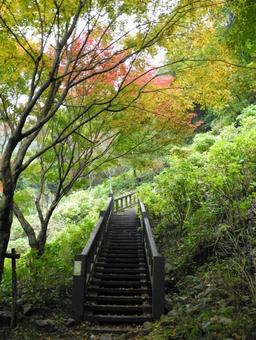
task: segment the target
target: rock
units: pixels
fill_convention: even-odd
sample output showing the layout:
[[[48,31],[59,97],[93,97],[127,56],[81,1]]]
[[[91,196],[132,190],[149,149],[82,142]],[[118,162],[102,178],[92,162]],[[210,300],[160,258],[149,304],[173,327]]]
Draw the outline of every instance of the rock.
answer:
[[[72,318],[68,318],[65,323],[66,326],[69,327],[73,327],[76,323],[76,321]]]
[[[172,265],[166,262],[165,265],[165,273],[168,274],[172,272],[173,271],[173,267],[171,266]]]
[[[10,324],[11,320],[11,313],[9,311],[5,311],[3,310],[1,311],[0,312],[0,325],[3,324]]]
[[[23,313],[24,315],[28,315],[32,312],[32,308],[33,308],[32,304],[26,304],[22,306]]]
[[[150,329],[152,327],[152,323],[147,321],[143,323],[143,327],[146,329]]]
[[[38,329],[42,331],[51,332],[55,332],[57,329],[57,327],[54,321],[49,319],[45,319],[43,320],[35,320],[35,323]]]
[[[100,336],[99,340],[112,340],[112,335],[110,334],[104,334],[100,335]]]
[[[230,326],[232,323],[232,319],[225,317],[219,317],[219,322],[225,325]]]

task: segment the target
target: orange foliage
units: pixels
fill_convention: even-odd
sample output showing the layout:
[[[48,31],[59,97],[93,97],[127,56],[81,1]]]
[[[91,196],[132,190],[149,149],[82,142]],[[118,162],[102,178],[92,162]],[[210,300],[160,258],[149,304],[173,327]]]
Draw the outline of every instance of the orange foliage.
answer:
[[[158,88],[169,88],[175,78],[169,75],[157,75],[156,70],[149,70],[151,71],[146,71],[139,73],[138,72],[134,72],[127,77],[127,83],[134,81],[137,85],[143,86],[145,85],[154,86]]]
[[[126,57],[124,52],[117,53],[110,47],[103,43],[99,44],[97,39],[90,38],[86,39],[86,35],[82,35],[79,39],[75,39],[73,43],[63,56],[61,62],[59,72],[59,76],[72,73],[72,79],[73,83],[78,83],[72,89],[69,94],[70,96],[75,97],[83,96],[93,94],[95,91],[96,86],[108,85],[112,87],[126,74],[127,69],[123,60]]]
[[[139,90],[142,88],[141,97],[138,101],[137,107],[140,111],[136,117],[131,118],[133,122],[143,123],[148,118],[157,118],[157,125],[167,126],[167,128],[175,130],[179,133],[183,131],[184,133],[191,132],[203,123],[202,121],[192,122],[195,117],[195,113],[187,114],[189,105],[183,95],[181,90],[172,88],[176,77],[165,74],[157,74],[157,69],[144,68],[140,66],[137,68],[135,64],[129,70],[129,63],[124,61],[127,56],[125,52],[118,52],[114,50],[112,46],[108,46],[106,42],[99,42],[99,37],[91,37],[87,39],[85,34],[79,38],[74,40],[62,58],[59,73],[60,76],[72,72],[72,82],[76,85],[71,88],[69,95],[70,98],[82,98],[95,95],[99,98],[101,97],[106,98],[113,95],[121,83],[123,87],[126,86],[126,90],[121,93],[119,98],[125,102],[129,101],[128,96],[132,97],[136,97]],[[69,77],[64,77],[64,81],[70,81]],[[120,124],[117,120],[114,124]]]
[[[59,77],[72,71],[72,76],[73,82],[77,82],[70,92],[71,97],[87,96],[95,93],[99,94],[104,87],[117,88],[122,81],[124,86],[133,83],[140,87],[149,86],[154,86],[158,88],[165,88],[170,86],[174,79],[174,77],[167,75],[157,75],[156,70],[148,70],[144,69],[139,71],[135,66],[130,70],[128,72],[128,63],[124,62],[127,56],[126,52],[118,52],[114,50],[112,46],[107,46],[107,44],[103,42],[99,43],[99,38],[90,38],[86,39],[86,35],[82,35],[79,39],[75,39],[63,56],[60,64]],[[49,51],[50,56],[53,56],[53,51]]]

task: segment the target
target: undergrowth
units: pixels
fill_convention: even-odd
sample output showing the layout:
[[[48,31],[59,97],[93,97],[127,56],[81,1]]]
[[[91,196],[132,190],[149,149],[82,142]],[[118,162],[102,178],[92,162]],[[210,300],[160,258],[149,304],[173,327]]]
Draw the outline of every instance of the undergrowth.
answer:
[[[166,275],[167,303],[167,313],[159,322],[155,323],[146,339],[256,339],[256,333],[256,204],[256,106],[251,106],[239,116],[236,124],[225,128],[218,134],[211,132],[197,135],[192,145],[185,148],[175,148],[170,158],[170,167],[157,176],[152,184],[145,184],[138,189],[138,193],[151,213],[151,218],[159,248],[167,258]]]

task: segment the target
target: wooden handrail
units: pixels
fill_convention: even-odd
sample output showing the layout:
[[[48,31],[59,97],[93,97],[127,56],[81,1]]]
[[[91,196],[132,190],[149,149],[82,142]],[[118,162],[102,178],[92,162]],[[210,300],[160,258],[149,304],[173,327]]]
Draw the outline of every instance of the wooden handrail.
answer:
[[[114,199],[112,194],[108,199],[107,204],[104,210],[100,212],[99,220],[86,245],[81,254],[75,256],[74,266],[73,281],[72,308],[72,313],[75,320],[80,321],[84,319],[84,305],[86,298],[88,283],[94,270],[94,267],[101,250],[102,244],[107,231],[109,219],[113,211],[125,209],[138,203],[141,214],[141,222],[143,230],[143,241],[146,254],[147,262],[152,288],[152,317],[157,321],[164,312],[164,308],[165,304],[164,293],[165,260],[163,256],[159,255],[154,239],[147,212],[143,203],[137,200],[135,193],[130,193]]]
[[[144,236],[148,236],[147,237],[149,243],[150,251],[152,256],[159,256],[159,255],[155,242],[152,231],[148,216],[147,212],[143,203],[144,202],[139,201],[139,204],[143,222],[144,230]]]
[[[86,295],[87,284],[93,271],[95,264],[101,248],[102,242],[108,226],[108,221],[110,217],[113,210],[113,206],[114,200],[112,194],[108,199],[107,203],[104,210],[100,212],[99,219],[94,230],[91,234],[90,238],[86,245],[81,254],[75,256],[74,266],[73,281],[72,308],[72,312],[74,319],[79,320],[83,320],[84,308],[84,299]]]
[[[141,219],[143,231],[143,240],[145,248],[148,267],[151,281],[152,289],[152,315],[155,320],[159,319],[164,312],[165,300],[165,296],[164,292],[165,288],[164,286],[165,274],[165,258],[158,253],[157,249],[150,224],[147,212],[143,203],[139,200],[139,207],[141,214]]]
[[[137,197],[135,193],[133,192],[118,197],[114,199],[114,211],[118,211],[123,210],[127,208],[131,207],[137,204]]]
[[[113,196],[112,196],[108,198],[107,203],[104,210],[101,211],[99,215],[99,219],[96,225],[96,227],[95,229],[90,236],[90,238],[82,252],[83,255],[88,255],[93,247],[94,244],[96,239],[100,232],[103,224],[106,222],[106,218],[108,219],[112,209],[113,201]]]

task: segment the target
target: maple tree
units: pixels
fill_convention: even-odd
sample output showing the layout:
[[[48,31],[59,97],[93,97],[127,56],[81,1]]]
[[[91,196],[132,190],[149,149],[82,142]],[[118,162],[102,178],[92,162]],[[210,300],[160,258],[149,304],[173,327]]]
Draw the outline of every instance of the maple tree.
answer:
[[[167,91],[174,80],[171,76],[158,74],[154,68],[143,69],[134,63],[132,70],[128,70],[127,65],[121,64],[107,73],[102,73],[85,83],[78,83],[69,93],[66,100],[66,109],[59,112],[47,127],[48,131],[44,129],[37,135],[36,142],[45,151],[33,156],[34,150],[28,151],[27,156],[31,155],[34,159],[23,173],[22,179],[38,187],[34,202],[35,207],[38,217],[39,231],[36,236],[36,231],[27,219],[25,215],[28,205],[24,203],[24,195],[18,189],[14,206],[14,212],[26,234],[31,248],[36,249],[40,255],[44,252],[49,222],[58,203],[71,189],[98,168],[132,152],[133,156],[147,152],[151,153],[161,148],[163,153],[164,147],[177,140],[193,130],[189,116],[181,109],[179,113],[166,104],[168,100]],[[124,95],[119,92],[116,98],[112,97],[111,106],[90,122],[89,126],[81,123],[80,106],[95,99],[106,99],[109,94],[116,95],[116,87],[125,75],[124,90]],[[92,47],[97,46],[96,54],[103,50],[105,59],[114,52],[109,48],[97,44],[95,39],[90,39],[84,47],[84,54],[87,55]],[[70,53],[70,58],[74,59],[81,46],[83,39],[82,37],[76,40]],[[67,129],[67,113],[72,114],[72,119],[77,116],[76,123],[76,129],[71,131]],[[101,71],[112,67],[113,63],[118,63],[122,57],[118,55],[113,60],[100,67]],[[86,68],[91,61],[86,58],[79,61],[79,68]],[[63,129],[68,131],[68,137],[60,143],[55,143],[56,139],[61,138]],[[67,63],[67,55],[61,62],[60,76]],[[81,73],[77,79],[81,79],[85,73]],[[22,199],[19,203],[17,199],[21,195]],[[33,196],[27,198],[33,201]],[[94,114],[94,110],[89,111]]]
[[[40,231],[37,236],[33,227],[26,218],[24,212],[28,206],[24,201],[24,196],[21,192],[22,199],[19,203],[15,198],[14,212],[21,224],[28,238],[30,246],[41,254],[43,253],[47,237],[47,230],[52,215],[58,203],[64,195],[66,195],[73,186],[82,185],[87,176],[97,169],[121,157],[132,153],[133,157],[150,152],[159,151],[164,152],[164,145],[168,146],[193,130],[194,126],[190,124],[190,117],[184,113],[179,115],[175,112],[169,113],[170,107],[164,106],[166,99],[166,93],[164,98],[155,97],[156,89],[160,89],[163,84],[170,85],[171,78],[159,76],[159,81],[155,81],[153,86],[141,95],[140,99],[128,109],[119,111],[114,117],[106,113],[101,114],[100,118],[91,123],[88,129],[84,125],[62,143],[58,144],[36,159],[26,170],[21,178],[34,186],[38,186],[37,193],[34,203],[38,216]],[[44,133],[40,133],[37,138],[37,143],[42,147],[52,142],[52,137]],[[58,133],[64,125],[60,117],[51,129]],[[150,110],[147,104],[150,100],[151,104]],[[20,194],[22,189],[17,191],[18,198]],[[146,82],[140,81],[140,86]],[[162,114],[158,114],[161,109]]]
[[[173,29],[190,11],[210,5],[212,1],[185,0],[177,4],[167,4],[161,0],[136,1],[132,2],[128,1],[117,3],[113,1],[104,2],[100,1],[89,2],[82,0],[70,2],[66,1],[33,0],[29,1],[20,0],[15,2],[5,1],[1,4],[0,22],[1,28],[0,70],[4,81],[1,91],[1,121],[9,127],[4,140],[1,165],[1,180],[3,188],[0,207],[0,281],[2,276],[5,252],[9,241],[13,212],[13,198],[19,178],[34,162],[52,149],[60,147],[76,134],[86,125],[89,129],[93,121],[103,115],[111,117],[124,110],[129,108],[141,95],[144,85],[134,84],[136,79],[127,82],[134,65],[145,58],[149,53],[154,54],[154,45]],[[36,141],[45,130],[51,137],[46,143],[40,144]],[[129,92],[131,100],[123,105],[125,98]],[[108,75],[103,86],[100,75]],[[59,121],[61,127],[56,134],[56,125]],[[131,18],[135,25],[126,25]],[[94,92],[90,92],[90,86],[94,87]],[[75,43],[81,38],[80,45]],[[148,139],[152,140],[153,132]]]

